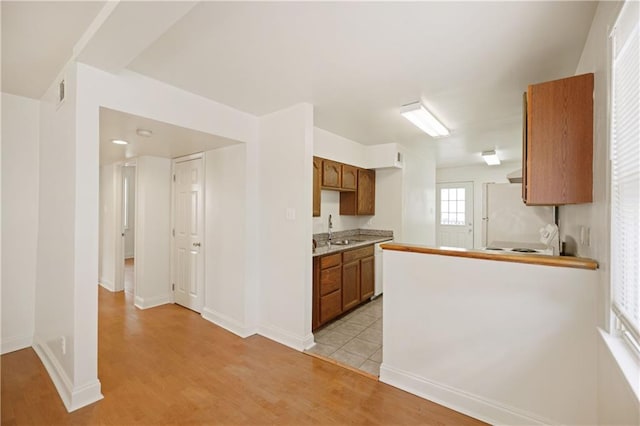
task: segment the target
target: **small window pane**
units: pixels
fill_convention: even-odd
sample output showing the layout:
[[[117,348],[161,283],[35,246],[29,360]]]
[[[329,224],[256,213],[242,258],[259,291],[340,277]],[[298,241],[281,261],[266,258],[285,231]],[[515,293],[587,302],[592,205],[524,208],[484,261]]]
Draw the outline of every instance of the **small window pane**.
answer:
[[[449,201],[449,209],[448,209],[450,213],[456,212],[456,202],[454,201]]]
[[[457,224],[460,225],[465,225],[465,217],[464,213],[458,213],[457,216]]]
[[[457,212],[460,213],[464,213],[465,211],[465,201],[463,200],[461,201],[457,201]]]
[[[441,200],[444,201],[448,201],[449,196],[448,198],[449,193],[448,189],[441,189]]]
[[[455,188],[451,188],[450,190],[449,188],[449,200],[455,200],[456,198],[456,190]]]

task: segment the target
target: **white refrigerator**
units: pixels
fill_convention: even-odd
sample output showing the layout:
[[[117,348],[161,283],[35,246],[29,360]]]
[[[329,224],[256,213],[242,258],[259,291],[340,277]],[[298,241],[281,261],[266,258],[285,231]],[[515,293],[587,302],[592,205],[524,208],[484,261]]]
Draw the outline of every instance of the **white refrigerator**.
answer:
[[[485,183],[483,187],[483,243],[484,247],[491,246],[497,242],[525,243],[518,246],[526,246],[540,243],[540,235],[539,230],[547,224],[554,222],[552,206],[526,206],[522,200],[522,184],[500,183]]]

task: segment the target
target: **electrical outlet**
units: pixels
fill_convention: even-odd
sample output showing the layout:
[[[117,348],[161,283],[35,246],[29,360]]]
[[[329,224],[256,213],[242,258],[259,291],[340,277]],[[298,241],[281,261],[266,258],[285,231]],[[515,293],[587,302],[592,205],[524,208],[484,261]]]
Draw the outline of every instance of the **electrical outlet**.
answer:
[[[584,246],[590,246],[590,229],[589,227],[581,226],[580,229],[580,244]]]
[[[67,354],[66,353],[66,338],[63,336],[60,337],[61,350],[63,355]]]
[[[286,219],[291,221],[295,220],[296,214],[296,210],[293,208],[287,208],[285,214]]]

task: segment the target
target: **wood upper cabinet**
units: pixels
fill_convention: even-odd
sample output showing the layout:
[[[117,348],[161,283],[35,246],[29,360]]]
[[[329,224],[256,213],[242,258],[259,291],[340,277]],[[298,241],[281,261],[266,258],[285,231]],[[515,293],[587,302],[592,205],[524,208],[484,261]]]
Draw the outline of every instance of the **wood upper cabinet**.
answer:
[[[322,159],[317,157],[313,157],[313,217],[321,216],[321,191],[322,165]]]
[[[357,188],[355,192],[342,192],[340,195],[340,215],[375,215],[375,170],[361,169],[357,170],[358,177],[357,184]]]
[[[528,86],[525,102],[526,118],[523,123],[523,199],[526,205],[556,205],[586,203],[592,202],[593,169],[593,96],[594,74],[585,74],[577,76]]]
[[[341,188],[344,190],[356,190],[358,182],[358,167],[348,165],[343,163],[342,168],[342,184]]]
[[[337,189],[341,188],[342,182],[342,164],[340,163],[329,160],[322,160],[323,167],[322,170],[322,187],[333,188]]]

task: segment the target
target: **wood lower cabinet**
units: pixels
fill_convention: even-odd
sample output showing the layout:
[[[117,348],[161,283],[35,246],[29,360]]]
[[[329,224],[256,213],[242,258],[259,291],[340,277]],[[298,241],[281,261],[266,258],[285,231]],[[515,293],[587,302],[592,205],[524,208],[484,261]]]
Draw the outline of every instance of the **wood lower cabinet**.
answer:
[[[321,215],[321,190],[322,164],[322,159],[317,157],[313,157],[313,217],[317,217]]]
[[[364,301],[369,299],[374,295],[375,285],[375,265],[374,256],[364,258],[360,260],[360,301]]]
[[[342,311],[346,311],[356,306],[360,303],[360,260],[356,260],[348,263],[343,263],[342,268]]]
[[[523,201],[528,205],[560,205],[592,202],[593,170],[593,98],[594,74],[586,74],[529,86],[524,103],[526,113],[523,125]]]
[[[374,259],[374,246],[370,245],[334,254],[313,258],[313,302],[312,329],[314,330],[342,314],[352,309],[369,299],[374,293],[375,270]]]
[[[355,192],[341,192],[340,197],[340,215],[375,215],[375,170],[362,169],[358,169],[358,177],[357,188]]]

